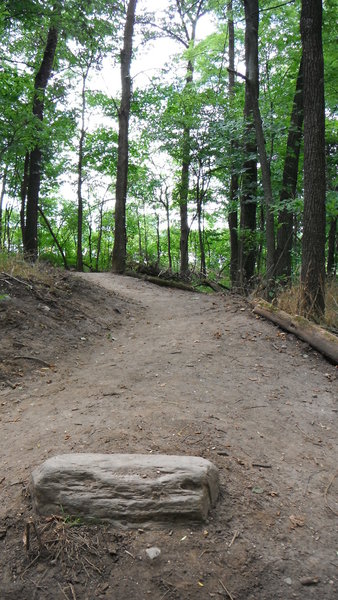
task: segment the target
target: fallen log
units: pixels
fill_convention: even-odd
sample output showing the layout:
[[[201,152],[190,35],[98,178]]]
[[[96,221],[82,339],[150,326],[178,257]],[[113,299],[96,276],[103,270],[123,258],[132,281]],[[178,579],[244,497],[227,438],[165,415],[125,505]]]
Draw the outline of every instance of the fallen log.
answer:
[[[153,276],[137,273],[133,271],[126,271],[124,275],[144,280],[159,286],[173,288],[191,292],[200,293],[195,288],[190,285],[186,284],[182,282],[168,279],[163,279],[159,277]]]
[[[226,289],[228,292],[230,288],[229,288],[222,284],[212,281],[208,279],[203,279],[194,285],[197,287],[203,286],[211,288],[214,292],[219,293],[223,293]]]
[[[292,316],[285,312],[276,308],[272,305],[264,301],[260,301],[254,305],[253,313],[271,321],[283,329],[295,335],[325,356],[329,361],[336,365],[338,364],[338,337],[321,327],[311,322],[307,319],[298,315]]]

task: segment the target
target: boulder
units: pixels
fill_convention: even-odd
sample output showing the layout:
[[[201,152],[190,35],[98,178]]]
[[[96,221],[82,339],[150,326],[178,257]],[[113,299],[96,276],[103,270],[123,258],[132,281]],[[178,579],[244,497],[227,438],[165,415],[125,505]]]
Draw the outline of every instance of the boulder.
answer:
[[[64,514],[82,518],[87,521],[95,520],[106,521],[124,527],[150,526],[161,523],[172,523],[178,521],[204,521],[207,517],[210,507],[215,504],[219,490],[219,478],[217,468],[209,461],[199,457],[167,455],[115,454],[65,454],[48,459],[32,473],[31,489],[34,508],[39,515]]]

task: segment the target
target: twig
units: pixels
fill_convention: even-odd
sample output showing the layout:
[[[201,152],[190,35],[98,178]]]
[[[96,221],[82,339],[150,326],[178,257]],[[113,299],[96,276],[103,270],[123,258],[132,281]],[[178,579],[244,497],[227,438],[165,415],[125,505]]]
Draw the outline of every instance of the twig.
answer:
[[[125,550],[125,553],[132,557],[134,560],[135,558],[135,556],[131,553],[129,551]]]
[[[338,516],[338,514],[329,504],[327,498],[328,492],[333,482],[336,477],[338,472],[336,472],[331,478],[324,492],[324,497],[326,506],[327,506],[335,516]]]
[[[37,357],[30,356],[24,355],[20,355],[12,357],[12,360],[17,360],[21,359],[30,360],[34,361],[40,364],[49,368],[53,368],[51,367],[54,366],[41,359]]]
[[[5,272],[2,272],[3,275],[12,279],[21,284],[26,286],[27,287],[32,290],[33,288],[34,287],[30,284],[17,278],[16,277]]]
[[[252,463],[252,467],[265,468],[272,468],[272,465],[266,464]]]
[[[205,439],[206,435],[206,434],[201,438],[200,438],[197,440],[192,442],[188,442],[188,445],[192,445],[197,444]],[[189,437],[191,436],[186,436]]]
[[[66,599],[67,600],[69,600],[69,598],[65,592],[62,588],[59,582],[58,581],[58,585],[62,593]]]
[[[298,424],[296,424],[296,426],[303,435],[310,441],[314,444],[317,445],[321,446],[322,442],[320,440],[316,441],[304,431],[302,430]]]
[[[21,579],[24,575],[30,568],[40,557],[40,552],[31,562],[21,574]]]
[[[256,406],[243,407],[243,410],[246,410],[260,408],[264,408],[268,406],[266,405],[254,405]]]
[[[228,546],[230,548],[232,546],[239,534],[239,530],[236,530],[231,541]]]
[[[234,597],[232,595],[220,579],[218,580],[224,590],[227,594],[230,599],[230,600],[234,600]]]
[[[102,571],[95,565],[85,557],[84,556],[84,560],[93,568],[100,574],[102,575]]]
[[[77,600],[76,597],[75,591],[73,586],[70,582],[69,584],[71,591],[73,599],[73,600]]]

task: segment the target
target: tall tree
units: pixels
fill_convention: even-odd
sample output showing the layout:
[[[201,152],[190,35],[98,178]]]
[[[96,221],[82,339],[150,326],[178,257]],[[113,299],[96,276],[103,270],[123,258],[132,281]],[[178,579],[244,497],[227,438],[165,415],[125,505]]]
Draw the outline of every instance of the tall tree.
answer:
[[[180,274],[183,279],[188,278],[189,272],[189,233],[188,210],[189,181],[191,161],[191,151],[192,105],[190,97],[194,77],[195,61],[193,52],[196,40],[196,30],[199,19],[205,14],[204,9],[207,3],[207,0],[175,0],[169,13],[170,25],[164,24],[158,28],[166,35],[181,43],[187,51],[188,57],[186,68],[184,88],[182,94],[183,100],[182,119],[183,123],[181,145],[181,169],[179,187],[180,227]],[[176,20],[176,15],[178,18],[178,23]]]
[[[300,26],[303,55],[304,107],[304,202],[301,279],[303,291],[302,304],[301,308],[302,312],[315,318],[319,318],[323,315],[325,308],[325,236],[326,214],[325,208],[326,188],[325,161],[325,112],[324,89],[324,67],[322,41],[322,0],[302,0]]]
[[[38,253],[38,204],[41,178],[42,160],[42,146],[38,136],[37,143],[30,153],[29,158],[29,165],[27,189],[26,219],[23,238],[25,256],[30,260],[36,261]],[[52,72],[53,65],[58,39],[58,31],[55,19],[59,5],[55,4],[48,32],[42,60],[34,81],[33,114],[40,124],[43,120],[45,94],[47,85]]]
[[[282,279],[285,283],[291,279],[292,261],[294,213],[289,203],[295,199],[296,194],[300,149],[302,136],[303,116],[303,67],[301,58],[298,75],[288,135],[283,172],[282,187],[279,198],[280,208],[278,215],[277,243],[275,261],[275,276]]]
[[[228,221],[230,236],[230,275],[232,286],[236,286],[238,281],[238,195],[238,190],[239,186],[238,177],[234,164],[233,156],[234,150],[234,141],[232,140],[230,144],[230,159],[231,163],[230,167],[231,171],[230,178],[229,201],[229,206]],[[230,0],[227,7],[228,19],[228,41],[229,63],[228,78],[229,76],[229,93],[230,109],[233,103],[235,88],[235,36],[234,31],[233,8],[232,0]]]
[[[121,75],[122,93],[118,116],[119,122],[118,155],[116,186],[115,220],[114,243],[112,258],[112,271],[118,273],[124,273],[126,264],[126,205],[128,178],[129,134],[129,124],[131,97],[131,79],[130,72],[132,56],[133,34],[135,21],[137,0],[129,0],[124,31],[124,46],[120,53],[121,67]]]
[[[252,96],[252,85],[257,90],[259,89],[258,74],[258,31],[259,13],[258,0],[244,0],[245,16],[245,54],[246,74],[245,95],[244,116],[246,120],[246,138],[245,149],[246,159],[243,166],[244,172],[242,177],[240,227],[240,247],[239,258],[240,284],[246,288],[254,274],[256,255],[256,218],[257,196],[257,160],[255,156],[257,151],[253,119]]]

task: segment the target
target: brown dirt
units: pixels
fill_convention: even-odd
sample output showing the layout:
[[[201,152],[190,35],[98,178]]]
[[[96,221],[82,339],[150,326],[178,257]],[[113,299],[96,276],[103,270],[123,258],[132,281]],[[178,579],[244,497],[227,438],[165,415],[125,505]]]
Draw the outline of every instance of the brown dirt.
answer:
[[[160,288],[139,280],[104,274],[69,276],[60,272],[47,284],[33,284],[33,289],[1,275],[0,293],[9,293],[12,299],[0,301],[1,348],[0,353],[0,416],[1,422],[0,599],[31,600],[142,599],[166,600],[223,598],[237,600],[333,599],[337,597],[337,506],[336,369],[307,346],[254,315],[243,299],[229,295],[205,295]],[[72,452],[143,452],[198,455],[212,460],[220,469],[222,496],[206,524],[151,531],[117,531],[106,525],[85,525],[69,518],[39,519],[32,513],[28,491],[30,471],[51,455]],[[151,563],[144,553],[149,546],[159,546],[162,555]]]

